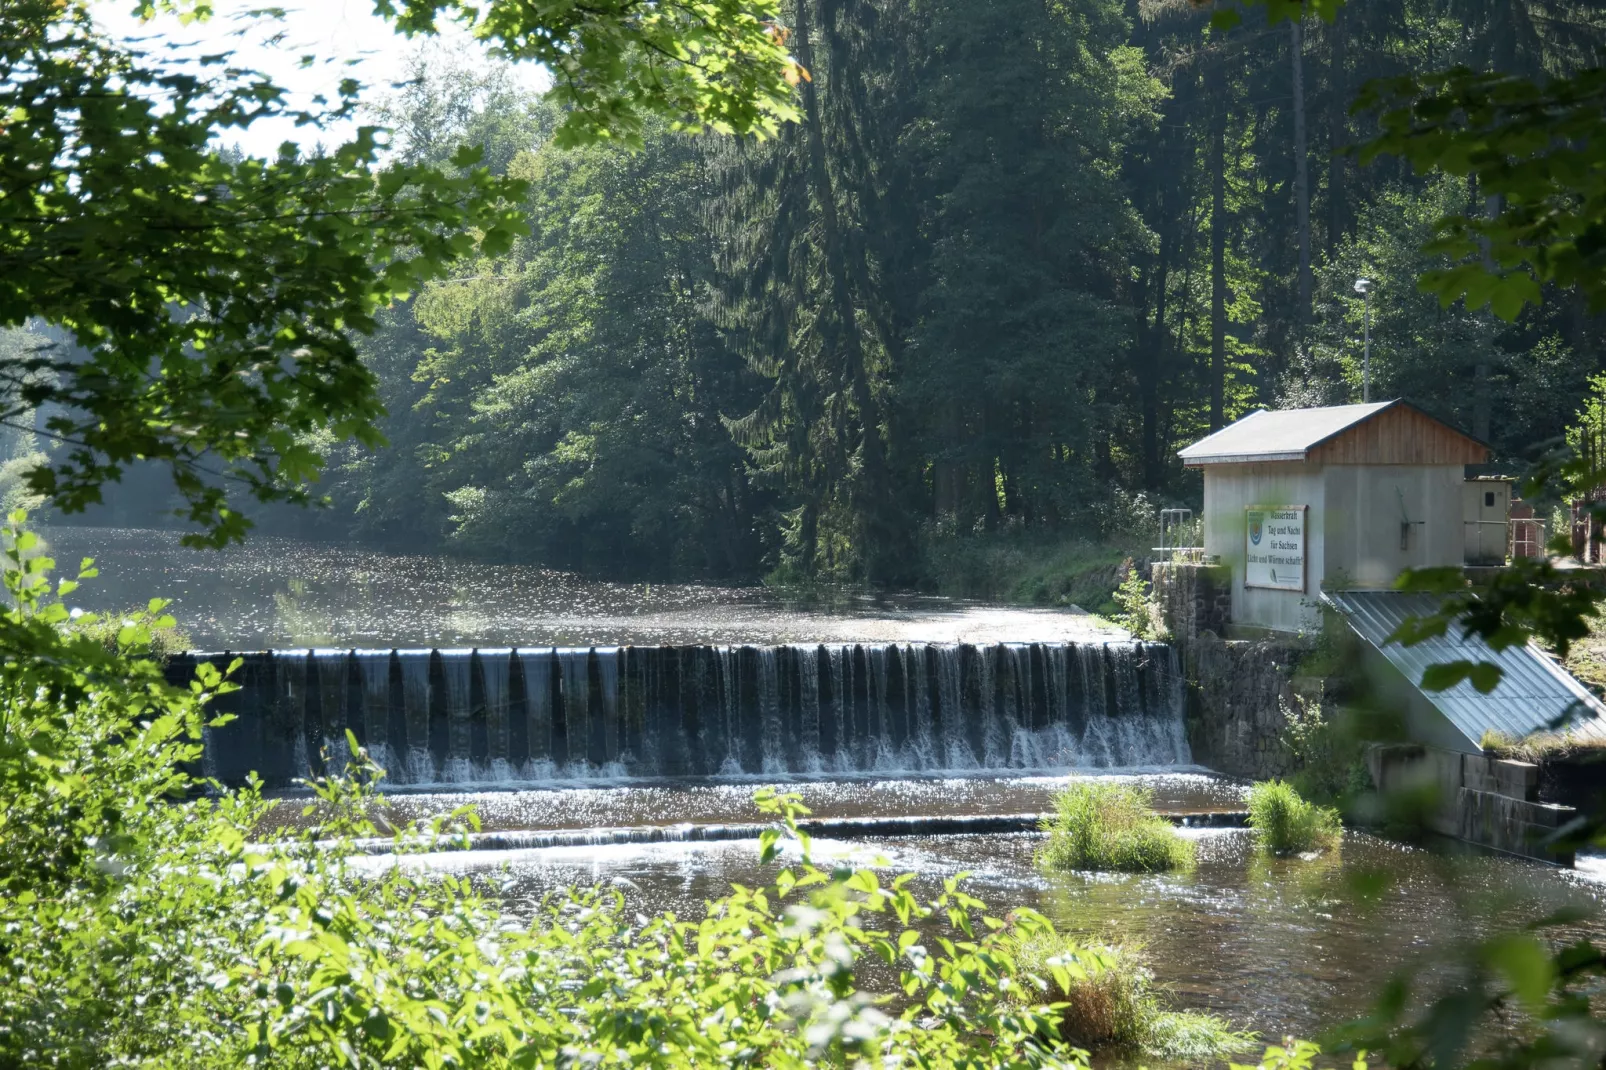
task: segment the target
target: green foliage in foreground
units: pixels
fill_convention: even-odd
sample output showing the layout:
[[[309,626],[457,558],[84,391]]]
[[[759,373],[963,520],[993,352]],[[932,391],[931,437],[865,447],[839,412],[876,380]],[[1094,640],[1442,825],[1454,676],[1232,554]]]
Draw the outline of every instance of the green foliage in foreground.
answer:
[[[1256,783],[1249,794],[1249,824],[1262,848],[1273,853],[1286,854],[1328,849],[1338,845],[1342,836],[1342,821],[1338,810],[1320,806],[1302,798],[1292,785],[1280,780]]]
[[[194,544],[220,545],[242,537],[248,525],[236,507],[242,491],[258,501],[306,503],[325,458],[307,444],[318,431],[373,447],[383,442],[375,423],[383,411],[352,339],[376,329],[379,312],[473,253],[500,254],[526,226],[511,205],[523,184],[490,174],[471,148],[453,157],[454,170],[382,161],[382,137],[374,127],[361,127],[350,142],[309,157],[241,158],[218,149],[216,138],[274,118],[318,125],[345,120],[356,106],[357,82],[342,82],[337,100],[303,112],[266,78],[214,56],[192,60],[130,50],[99,35],[87,4],[74,0],[10,0],[0,13],[0,189],[0,329],[34,323],[57,333],[0,360],[0,422],[42,432],[56,446],[47,463],[27,470],[28,491],[71,513],[100,501],[102,488],[142,461],[168,469]]]
[[[1038,859],[1053,869],[1083,869],[1148,872],[1190,867],[1194,860],[1194,845],[1181,837],[1170,822],[1152,811],[1152,793],[1136,785],[1096,783],[1073,783],[1055,797],[1056,814],[1044,821],[1044,830],[1051,834]]]
[[[71,626],[74,631],[98,640],[111,654],[122,652],[124,629],[132,627],[140,629],[143,645],[141,653],[163,664],[173,656],[194,648],[193,639],[171,617],[162,613],[162,605],[153,604],[141,609],[136,608],[114,613],[84,614],[72,621]]]
[[[1320,1053],[1320,1047],[1307,1041],[1290,1040],[1287,1047],[1270,1045],[1265,1051],[1261,1062],[1257,1068],[1230,1062],[1228,1070],[1312,1070],[1317,1065],[1315,1060]],[[1355,1056],[1350,1070],[1365,1070],[1368,1065],[1365,1052],[1360,1052]]]
[[[1012,949],[1021,972],[1035,982],[1034,996],[1052,999],[1062,1036],[1088,1048],[1114,1046],[1162,1059],[1207,1060],[1250,1048],[1255,1035],[1236,1031],[1223,1018],[1205,1013],[1169,1010],[1154,986],[1153,975],[1136,949],[1119,945],[1081,946],[1061,935],[1044,932],[1019,940]],[[1055,975],[1055,965],[1080,964],[1084,970],[1069,973],[1066,984]]]

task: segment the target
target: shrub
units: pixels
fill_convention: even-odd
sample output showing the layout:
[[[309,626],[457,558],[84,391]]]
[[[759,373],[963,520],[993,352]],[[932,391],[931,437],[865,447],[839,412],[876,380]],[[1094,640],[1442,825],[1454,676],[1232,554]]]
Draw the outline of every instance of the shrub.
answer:
[[[1043,933],[1015,941],[1012,948],[1020,975],[1031,978],[1036,994],[1049,998],[1063,1039],[1086,1048],[1122,1048],[1167,1059],[1207,1060],[1245,1049],[1253,1043],[1254,1035],[1234,1031],[1228,1022],[1214,1014],[1169,1010],[1153,983],[1153,976],[1137,949],[1119,945],[1097,944],[1082,946],[1058,934]]]
[[[1143,578],[1141,571],[1130,557],[1123,562],[1123,579],[1112,597],[1121,610],[1112,621],[1132,633],[1136,639],[1153,640],[1166,638],[1166,628],[1158,605],[1153,596],[1150,583]]]
[[[1292,706],[1285,699],[1279,702],[1284,725],[1280,741],[1294,765],[1288,779],[1299,794],[1309,800],[1338,807],[1342,813],[1358,818],[1363,817],[1368,805],[1364,798],[1374,790],[1364,761],[1367,732],[1362,713],[1353,708],[1324,709],[1320,702],[1297,695]]]
[[[1034,533],[1010,530],[988,533],[947,531],[932,525],[921,532],[920,555],[921,588],[945,595],[1000,601],[1059,606],[1075,605],[1094,613],[1109,615],[1119,611],[1110,596],[1120,581],[1121,561],[1142,549],[1138,546],[1110,545],[1095,541],[1042,537]]]
[[[1195,856],[1192,843],[1182,838],[1168,820],[1152,811],[1152,793],[1135,785],[1089,782],[1072,784],[1055,797],[1056,814],[1044,821],[1044,830],[1051,834],[1039,855],[1040,861],[1054,869],[1085,869],[1144,872],[1169,870],[1191,865]]]
[[[1342,822],[1338,810],[1317,805],[1302,798],[1292,785],[1278,780],[1254,784],[1249,795],[1249,823],[1263,849],[1278,854],[1285,854],[1327,849],[1337,845],[1342,835]]]

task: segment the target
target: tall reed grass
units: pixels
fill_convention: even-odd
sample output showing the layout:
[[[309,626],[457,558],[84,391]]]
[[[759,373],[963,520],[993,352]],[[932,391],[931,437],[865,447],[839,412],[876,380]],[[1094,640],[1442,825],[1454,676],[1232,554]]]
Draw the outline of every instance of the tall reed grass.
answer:
[[[1165,1059],[1190,1061],[1211,1060],[1252,1047],[1256,1035],[1234,1030],[1228,1021],[1211,1013],[1171,1010],[1143,958],[1140,948],[1117,944],[1082,945],[1062,934],[1040,934],[1015,942],[1011,949],[1021,978],[1035,978],[1040,988],[1031,996],[1062,1006],[1057,1012],[1061,1038],[1087,1050],[1114,1049]]]
[[[1165,871],[1191,866],[1194,860],[1193,843],[1181,837],[1170,821],[1152,811],[1152,794],[1144,788],[1126,784],[1090,782],[1072,784],[1055,797],[1056,813],[1043,824],[1050,837],[1039,853],[1039,862],[1051,868],[1065,870],[1083,869],[1137,872]]]
[[[1307,801],[1288,783],[1278,780],[1254,784],[1249,795],[1249,824],[1263,849],[1275,854],[1290,854],[1329,849],[1338,845],[1342,836],[1342,821],[1338,811]]]

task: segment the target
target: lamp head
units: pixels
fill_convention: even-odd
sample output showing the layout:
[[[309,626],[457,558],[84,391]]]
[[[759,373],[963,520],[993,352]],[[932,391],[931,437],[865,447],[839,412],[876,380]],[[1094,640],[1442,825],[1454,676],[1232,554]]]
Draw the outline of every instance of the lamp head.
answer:
[[[1353,288],[1356,293],[1364,296],[1368,294],[1374,283],[1368,278],[1362,277],[1355,281]]]

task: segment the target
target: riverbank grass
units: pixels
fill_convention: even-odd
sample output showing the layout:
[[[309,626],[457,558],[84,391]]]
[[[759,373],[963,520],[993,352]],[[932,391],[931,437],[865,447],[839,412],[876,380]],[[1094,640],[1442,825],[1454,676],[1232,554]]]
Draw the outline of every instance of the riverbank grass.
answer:
[[[1249,823],[1262,849],[1275,854],[1293,854],[1329,849],[1338,845],[1342,835],[1342,821],[1338,810],[1320,806],[1302,798],[1292,785],[1278,779],[1253,785],[1249,798]]]
[[[1194,845],[1180,836],[1172,823],[1152,810],[1152,793],[1135,785],[1092,782],[1072,784],[1054,798],[1056,811],[1042,826],[1051,836],[1038,855],[1040,863],[1052,869],[1151,872],[1190,867],[1194,860]]]
[[[1237,1031],[1222,1017],[1202,1012],[1169,1010],[1139,949],[1121,945],[1099,944],[1084,946],[1062,934],[1038,934],[1015,943],[1012,949],[1020,976],[1036,979],[1040,999],[1064,1005],[1057,1012],[1061,1039],[1088,1049],[1120,1049],[1154,1058],[1194,1061],[1215,1059],[1253,1047],[1256,1035]]]

